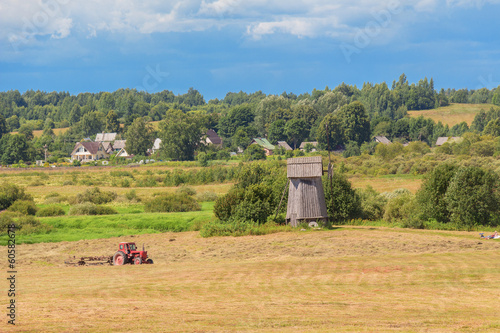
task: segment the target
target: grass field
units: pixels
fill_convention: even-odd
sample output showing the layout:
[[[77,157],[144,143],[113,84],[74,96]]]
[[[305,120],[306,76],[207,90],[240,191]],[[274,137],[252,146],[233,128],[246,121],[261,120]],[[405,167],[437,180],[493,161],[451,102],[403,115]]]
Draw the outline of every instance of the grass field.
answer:
[[[324,332],[491,332],[500,330],[500,285],[500,241],[479,239],[477,233],[422,231],[399,229],[350,227],[330,231],[281,233],[263,236],[202,238],[195,232],[154,234],[96,240],[18,246],[17,317],[15,329],[6,325],[6,318],[0,325],[1,332]],[[62,263],[70,256],[113,254],[119,241],[135,241],[140,247],[144,243],[155,265],[67,267]],[[7,292],[0,293],[0,303],[7,304]],[[6,271],[6,255],[0,257],[1,268]]]
[[[421,115],[427,118],[433,119],[436,123],[440,121],[444,124],[447,124],[451,127],[456,124],[460,123],[464,121],[470,126],[476,114],[481,110],[488,111],[494,105],[490,104],[465,104],[453,103],[448,106],[437,108],[438,109],[419,111],[408,111],[409,117],[417,117]]]

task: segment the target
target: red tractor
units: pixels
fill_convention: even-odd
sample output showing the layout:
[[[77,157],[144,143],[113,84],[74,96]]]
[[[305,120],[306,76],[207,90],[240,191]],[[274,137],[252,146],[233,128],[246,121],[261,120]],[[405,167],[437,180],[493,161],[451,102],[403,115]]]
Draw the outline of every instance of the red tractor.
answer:
[[[137,265],[144,264],[153,264],[153,259],[148,259],[147,252],[148,251],[144,251],[144,245],[142,251],[137,250],[136,244],[133,242],[120,242],[119,245],[119,250],[114,254],[113,259],[113,265],[123,265],[128,263]]]

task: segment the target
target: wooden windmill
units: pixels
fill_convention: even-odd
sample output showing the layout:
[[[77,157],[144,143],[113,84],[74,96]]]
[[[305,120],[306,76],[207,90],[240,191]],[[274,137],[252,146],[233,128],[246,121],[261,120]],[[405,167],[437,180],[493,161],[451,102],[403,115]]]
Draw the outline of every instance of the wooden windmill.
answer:
[[[287,160],[287,176],[289,180],[289,191],[286,220],[291,226],[297,226],[300,221],[310,222],[315,221],[326,221],[328,218],[324,191],[321,177],[323,173],[322,159],[319,155],[318,157],[312,157],[292,158]]]

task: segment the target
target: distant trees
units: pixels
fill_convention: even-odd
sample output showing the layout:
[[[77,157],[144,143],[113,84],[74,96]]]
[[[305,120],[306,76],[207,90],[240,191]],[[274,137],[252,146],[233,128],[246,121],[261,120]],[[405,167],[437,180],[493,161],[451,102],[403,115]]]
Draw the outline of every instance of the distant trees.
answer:
[[[135,155],[146,155],[147,150],[151,148],[153,144],[153,129],[151,125],[144,120],[144,118],[136,118],[133,122],[128,128],[125,134],[126,142],[126,148],[127,153]]]
[[[196,149],[201,143],[201,139],[205,132],[203,118],[194,114],[186,114],[179,110],[169,110],[166,115],[166,118],[160,122],[159,128],[160,130],[159,135],[162,141],[162,146],[160,152],[161,155],[172,160],[194,160],[194,154]]]

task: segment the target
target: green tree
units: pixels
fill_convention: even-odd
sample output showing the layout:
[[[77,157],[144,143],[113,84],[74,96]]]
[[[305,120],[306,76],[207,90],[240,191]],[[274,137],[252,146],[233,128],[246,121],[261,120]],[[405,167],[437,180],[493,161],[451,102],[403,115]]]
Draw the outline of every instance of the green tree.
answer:
[[[71,125],[78,123],[80,121],[82,114],[81,110],[80,105],[77,104],[72,107],[69,117],[69,121]]]
[[[232,138],[233,145],[235,146],[234,148],[240,147],[244,150],[249,146],[252,141],[252,140],[248,135],[246,131],[242,128],[241,128],[236,131],[236,132]]]
[[[286,140],[285,127],[286,122],[282,119],[279,119],[275,121],[270,125],[268,133],[268,137],[269,141],[273,144],[277,144],[278,141],[282,141]]]
[[[344,144],[344,129],[342,125],[341,121],[337,115],[333,113],[331,113],[324,117],[319,126],[317,130],[317,140],[321,147],[328,150],[328,142],[331,150],[335,150],[337,146]]]
[[[305,138],[307,138],[309,134],[309,130],[307,122],[303,119],[290,119],[286,124],[284,130],[289,142],[293,143],[294,150]]]
[[[445,198],[450,215],[450,220],[458,226],[464,227],[471,230],[478,225],[487,225],[494,221],[494,217],[500,211],[500,199],[498,193],[499,176],[495,173],[479,167],[475,167],[471,166],[458,169],[452,180],[446,193]]]
[[[27,161],[31,160],[28,152],[30,147],[28,142],[25,136],[21,134],[15,134],[13,135],[9,135],[8,140],[3,146],[3,153],[1,158],[2,164],[12,164],[17,162],[20,160]]]
[[[203,118],[195,114],[191,115],[185,114],[179,110],[169,110],[166,115],[165,119],[161,121],[159,126],[160,130],[160,137],[162,141],[162,147],[160,151],[161,155],[173,160],[194,160],[194,153],[196,149],[200,144],[202,138],[206,130],[203,125]]]
[[[439,222],[446,223],[450,221],[450,212],[445,197],[448,188],[458,168],[454,165],[445,163],[437,166],[433,171],[429,173],[421,188],[416,195],[416,199],[418,204],[419,218],[425,221],[433,218]]]
[[[233,136],[239,128],[245,128],[249,126],[254,120],[254,116],[250,105],[246,104],[243,104],[238,106],[232,107],[226,115],[221,118],[218,125],[219,133],[222,137],[228,138]]]
[[[348,141],[348,140],[355,141],[360,145],[365,142],[370,140],[370,123],[364,107],[362,103],[356,101],[340,108],[337,114],[342,124],[344,131],[345,140]]]
[[[125,134],[126,142],[126,146],[125,148],[128,154],[139,155],[146,155],[147,150],[151,148],[153,144],[153,130],[152,126],[148,123],[142,118],[136,118],[133,122],[128,128]]]
[[[1,113],[0,116],[0,139],[4,134],[9,133],[9,130],[5,119],[3,115]]]
[[[252,144],[246,149],[244,153],[246,160],[251,161],[255,160],[266,159],[266,155],[264,149],[257,144]]]
[[[105,120],[106,122],[105,129],[106,133],[118,133],[120,130],[120,124],[118,120],[118,117],[114,111],[115,110],[110,110],[107,115]]]
[[[329,217],[331,222],[341,222],[361,216],[361,200],[359,196],[352,187],[346,176],[335,171],[332,176],[332,180],[331,183],[327,176],[323,176],[323,185],[325,193],[325,198]]]

